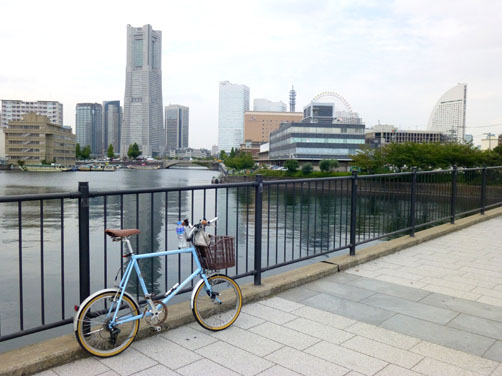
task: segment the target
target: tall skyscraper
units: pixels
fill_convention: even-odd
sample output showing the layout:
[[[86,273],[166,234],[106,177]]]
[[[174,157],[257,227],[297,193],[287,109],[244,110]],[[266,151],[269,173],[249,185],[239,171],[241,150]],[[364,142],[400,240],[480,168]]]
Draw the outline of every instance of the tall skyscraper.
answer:
[[[27,102],[19,100],[1,100],[2,104],[1,105],[1,126],[6,128],[9,121],[19,121],[23,119],[23,115],[32,112],[41,115],[47,116],[52,124],[63,125],[63,105],[56,101],[37,101]]]
[[[260,98],[256,98],[258,99],[254,99],[253,104],[254,110],[252,111],[259,112],[286,112],[286,104],[281,101],[276,102],[270,101],[271,100]]]
[[[244,112],[249,111],[249,88],[245,85],[233,84],[228,81],[222,81],[219,85],[219,115],[218,138],[218,149],[230,152],[231,148],[239,148],[243,141],[244,129]]]
[[[81,148],[83,148],[88,145],[91,147],[91,153],[95,155],[102,156],[103,154],[103,148],[102,105],[97,103],[78,103],[76,106],[76,142],[79,143]]]
[[[166,142],[167,150],[171,150],[184,148],[188,148],[189,126],[189,108],[181,105],[170,105],[165,107]]]
[[[121,137],[121,155],[126,155],[130,144],[138,143],[143,156],[153,156],[162,153],[165,143],[165,139],[163,126],[162,77],[161,70],[162,32],[152,29],[151,24],[138,28],[127,25],[127,52],[126,81],[124,107],[124,120]]]
[[[113,145],[114,153],[120,153],[120,142],[122,123],[122,108],[120,105],[120,101],[105,101],[103,104],[103,149],[106,151],[110,144]]]
[[[430,116],[427,129],[441,132],[448,136],[451,140],[459,142],[464,142],[465,130],[466,98],[467,84],[463,83],[459,83],[441,96],[435,105]]]

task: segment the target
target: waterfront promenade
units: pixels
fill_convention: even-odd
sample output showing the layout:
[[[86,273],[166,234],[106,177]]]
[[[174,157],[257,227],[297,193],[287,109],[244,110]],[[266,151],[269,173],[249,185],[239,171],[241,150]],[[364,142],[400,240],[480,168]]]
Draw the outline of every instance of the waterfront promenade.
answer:
[[[222,332],[211,333],[192,323],[133,343],[132,347],[117,357],[103,360],[85,358],[38,374],[43,376],[68,375],[244,375],[346,375],[410,376],[415,375],[461,376],[466,375],[502,376],[502,266],[502,216],[490,220],[346,270],[286,291],[274,297],[245,305],[234,326]]]

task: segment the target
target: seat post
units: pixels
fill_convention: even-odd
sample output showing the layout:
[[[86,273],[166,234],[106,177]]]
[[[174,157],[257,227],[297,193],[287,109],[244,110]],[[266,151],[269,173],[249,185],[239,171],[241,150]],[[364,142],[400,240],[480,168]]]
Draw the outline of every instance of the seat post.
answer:
[[[123,238],[123,242],[125,242],[129,251],[130,256],[131,255],[135,253],[134,252],[131,246],[130,241],[128,237],[124,237],[126,238]]]

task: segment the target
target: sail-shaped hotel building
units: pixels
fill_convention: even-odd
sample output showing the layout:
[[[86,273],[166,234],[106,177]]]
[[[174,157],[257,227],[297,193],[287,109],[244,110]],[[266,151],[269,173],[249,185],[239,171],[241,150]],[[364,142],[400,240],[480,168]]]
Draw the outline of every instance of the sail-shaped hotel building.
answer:
[[[439,99],[435,105],[430,116],[427,128],[428,130],[439,131],[446,135],[451,141],[464,142],[465,132],[466,104],[467,83],[460,83],[455,86],[444,93]]]

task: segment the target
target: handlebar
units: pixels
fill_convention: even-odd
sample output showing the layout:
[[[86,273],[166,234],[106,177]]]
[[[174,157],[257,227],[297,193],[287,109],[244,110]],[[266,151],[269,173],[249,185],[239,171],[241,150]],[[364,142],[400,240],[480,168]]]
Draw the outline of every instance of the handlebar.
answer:
[[[194,224],[190,224],[188,219],[185,219],[182,223],[182,225],[189,228],[190,230],[187,235],[187,239],[191,239],[192,236],[195,230],[197,230],[210,226],[215,222],[217,221],[218,217],[216,217],[208,221],[208,220],[204,219],[200,220],[198,224],[192,225]]]

